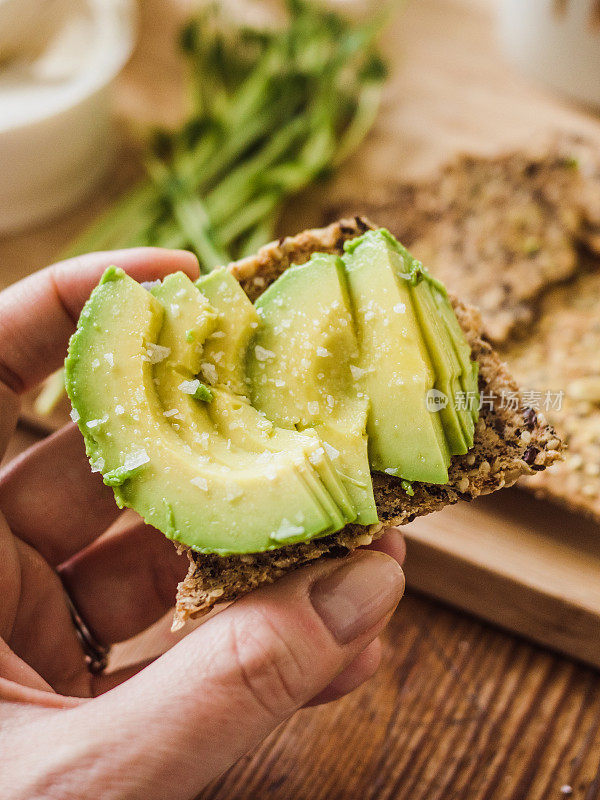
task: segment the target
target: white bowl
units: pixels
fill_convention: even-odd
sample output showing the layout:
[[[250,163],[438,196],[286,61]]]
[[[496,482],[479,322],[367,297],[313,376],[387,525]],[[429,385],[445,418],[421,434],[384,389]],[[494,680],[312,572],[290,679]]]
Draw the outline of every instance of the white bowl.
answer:
[[[600,106],[600,20],[597,0],[501,0],[498,5],[500,41],[507,56],[520,67],[523,73],[580,101]]]
[[[44,53],[37,61],[12,63],[0,71],[0,233],[15,232],[55,215],[76,203],[97,183],[109,163],[112,149],[110,91],[114,79],[130,55],[134,37],[134,8],[132,0],[75,0],[80,15],[70,27],[59,30],[53,50]],[[71,63],[55,57],[60,51],[71,55]],[[41,85],[31,76],[42,74],[47,78]],[[79,47],[83,47],[81,62],[77,62]],[[82,46],[81,32],[88,36]]]

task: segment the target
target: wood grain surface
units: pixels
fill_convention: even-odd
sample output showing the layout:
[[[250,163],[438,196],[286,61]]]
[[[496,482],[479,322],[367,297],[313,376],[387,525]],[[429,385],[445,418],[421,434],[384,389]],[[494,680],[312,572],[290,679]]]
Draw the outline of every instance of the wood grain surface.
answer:
[[[564,797],[561,787],[572,787],[571,797],[594,800],[600,796],[600,682],[596,674],[417,596],[405,597],[386,634],[383,666],[369,684],[332,707],[303,711],[200,796],[204,800],[243,798],[314,800],[472,800],[538,800]]]
[[[289,800],[396,798],[403,800],[510,800],[573,797],[582,800],[600,799],[600,678],[596,672],[412,592],[402,602],[386,634],[383,667],[369,684],[333,706],[302,711],[201,795],[204,800]],[[600,138],[598,119],[585,109],[576,108],[519,78],[500,58],[493,35],[492,4],[483,0],[414,0],[388,33],[385,46],[395,65],[381,117],[367,144],[329,185],[306,194],[289,208],[281,223],[281,232],[291,232],[323,220],[323,208],[332,201],[353,196],[359,213],[361,198],[389,179],[425,172],[458,149],[491,152],[567,129]],[[118,87],[119,111],[134,123],[177,119],[181,105],[176,87],[181,76],[169,50],[175,28],[191,2],[183,0],[143,0],[140,44]],[[139,168],[133,149],[121,146],[113,173],[84,206],[33,231],[0,240],[0,287],[53,260],[69,238],[135,175]],[[115,662],[124,663],[142,652],[157,651],[172,643],[164,620],[145,636],[117,648]],[[487,607],[510,608],[517,622],[523,609],[508,583],[487,585]],[[414,584],[424,579],[422,540],[429,528],[408,541],[407,574]],[[441,565],[421,587],[443,597],[443,585],[456,586],[457,579]],[[586,639],[578,654],[583,658],[600,650],[598,632],[583,625],[575,632]],[[464,507],[454,522],[477,534],[480,509],[477,504]],[[541,628],[572,632],[557,610],[553,618],[541,613]],[[12,455],[37,438],[30,432],[20,431],[10,446]],[[560,532],[565,544],[578,519],[562,515]],[[579,582],[568,585],[590,597],[577,563],[570,565]],[[532,564],[524,558],[510,567],[531,577]],[[523,502],[534,517],[536,506],[519,494],[512,494],[514,507]],[[536,612],[536,592],[530,595],[527,614]],[[559,584],[566,576],[557,573],[548,579]],[[543,596],[557,591],[553,584]],[[460,589],[470,592],[467,580]]]

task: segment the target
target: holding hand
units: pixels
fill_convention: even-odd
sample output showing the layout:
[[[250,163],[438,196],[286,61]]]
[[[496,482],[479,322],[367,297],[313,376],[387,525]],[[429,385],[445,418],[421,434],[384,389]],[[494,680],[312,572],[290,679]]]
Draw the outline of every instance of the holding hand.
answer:
[[[101,797],[105,800],[184,800],[191,797],[303,705],[331,701],[357,687],[376,670],[380,655],[379,635],[401,597],[405,580],[398,565],[405,553],[400,536],[390,532],[378,542],[378,552],[360,551],[345,559],[318,562],[249,595],[205,623],[153,663],[110,674],[91,675],[73,623],[67,593],[97,640],[108,646],[143,631],[169,609],[186,566],[164,536],[137,520],[105,534],[120,515],[111,492],[90,469],[79,432],[70,424],[0,470],[0,795],[5,799]],[[143,248],[112,253],[98,253],[54,265],[0,293],[0,457],[16,426],[20,395],[60,366],[81,308],[106,267],[114,262],[140,281],[160,279],[179,269],[195,279],[199,270],[194,256],[184,252]]]

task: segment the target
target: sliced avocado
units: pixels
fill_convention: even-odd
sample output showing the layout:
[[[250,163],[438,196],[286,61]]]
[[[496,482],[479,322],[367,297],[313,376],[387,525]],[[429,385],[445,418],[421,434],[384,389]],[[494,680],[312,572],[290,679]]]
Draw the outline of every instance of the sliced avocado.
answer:
[[[224,554],[260,552],[329,533],[336,529],[330,517],[299,477],[286,454],[277,455],[266,464],[256,459],[250,468],[233,469],[190,451],[166,417],[155,387],[153,362],[165,352],[156,349],[164,315],[164,305],[118,268],[109,268],[84,308],[66,360],[66,386],[84,438],[88,455],[114,488],[118,504],[132,508],[169,537],[201,551]]]
[[[306,430],[304,435],[275,426],[267,419],[265,414],[251,405],[247,398],[248,384],[245,367],[248,344],[258,325],[260,317],[235,278],[226,270],[216,270],[195,283],[210,299],[219,316],[217,329],[207,341],[203,361],[213,363],[215,367],[213,377],[217,385],[213,391],[214,399],[210,411],[215,426],[224,437],[243,448],[261,453],[266,450],[272,452],[297,452],[300,447],[308,460],[303,465],[298,457],[297,464],[306,482],[333,516],[341,510],[347,522],[354,520],[357,513],[340,477],[332,467],[328,454],[323,453],[321,443],[315,432]]]
[[[390,234],[378,229],[346,243],[344,259],[349,289],[357,326],[360,356],[357,362],[357,388],[370,399],[367,427],[371,468],[399,476],[409,481],[444,483],[448,482],[449,449],[439,415],[428,411],[426,405],[427,392],[434,388],[435,376],[412,302],[409,274],[404,277],[401,257]]]
[[[157,342],[160,354],[165,356],[154,364],[153,377],[155,388],[163,408],[163,414],[174,428],[188,448],[205,455],[210,451],[211,459],[230,467],[242,466],[252,461],[243,454],[231,453],[223,439],[215,429],[206,404],[194,398],[197,385],[196,373],[200,370],[204,341],[217,327],[217,313],[186,275],[180,272],[168,276],[162,283],[151,289],[151,294],[158,299],[164,309],[163,322]]]
[[[358,524],[371,524],[378,520],[369,467],[366,432],[367,399],[357,395],[350,367],[352,360],[358,358],[358,346],[346,287],[343,261],[334,255],[316,254],[306,264],[288,269],[257,299],[256,306],[261,322],[248,353],[247,370],[250,383],[252,404],[277,425],[301,430],[314,427],[335,467],[358,514]]]
[[[200,333],[201,328],[207,338],[223,324],[228,305],[239,308],[243,304],[235,299],[238,292],[245,296],[239,284],[234,287],[228,286],[225,305],[222,292],[212,292],[218,309],[213,308],[195,285],[182,272],[168,277],[160,286],[152,288],[152,293],[162,302],[165,312],[158,344],[171,354],[155,367],[155,385],[169,420],[189,447],[202,455],[209,451],[213,459],[233,467],[249,466],[260,454],[263,463],[285,454],[303,482],[330,515],[334,525],[342,525],[356,518],[356,512],[339,476],[335,473],[314,431],[303,434],[274,427],[243,397],[220,385],[211,387],[212,400],[209,405],[199,404],[190,392],[194,384],[193,375],[207,359]],[[233,349],[224,349],[224,355],[244,364],[243,341],[248,338],[236,331],[236,341],[240,344]],[[239,322],[249,328],[254,315],[246,315]],[[227,366],[225,358],[218,358],[219,376]],[[204,324],[203,314],[210,318],[211,324]],[[187,335],[194,324],[194,336]],[[179,300],[173,313],[174,298]]]
[[[440,407],[439,412],[451,455],[465,454],[472,445],[473,423],[471,415],[466,409],[459,408],[456,399],[462,389],[460,378],[462,370],[455,350],[431,290],[431,284],[424,278],[411,288],[413,303],[435,373],[434,388],[446,398],[446,405]]]
[[[239,395],[247,395],[247,386],[245,378],[245,358],[249,342],[259,324],[259,317],[254,307],[232,274],[227,269],[218,269],[199,279],[195,284],[219,314],[217,328],[205,344],[204,353],[204,362],[213,366],[212,372],[215,378],[212,382],[220,384]]]
[[[454,405],[458,411],[468,449],[473,446],[474,426],[479,417],[478,406],[479,397],[478,388],[478,363],[471,359],[471,349],[461,328],[444,285],[430,274],[421,263],[412,257],[408,250],[390,235],[405,264],[409,264],[411,273],[416,277],[412,281],[412,285],[426,287],[433,300],[439,318],[444,324],[445,328],[438,331],[439,337],[451,346],[459,366],[459,379],[454,391],[461,391],[465,397],[459,403],[458,395],[454,395]]]
[[[479,414],[478,363],[471,358],[471,349],[450,302],[445,287],[437,281],[432,286],[433,296],[448,331],[461,367],[461,375],[460,380],[467,409],[470,413],[473,421],[473,429],[478,420]]]
[[[274,425],[252,406],[247,399],[217,387],[213,389],[214,401],[211,407],[211,415],[217,430],[233,444],[266,458],[268,453],[284,452],[296,455],[295,463],[305,481],[334,519],[341,510],[347,522],[356,520],[357,512],[340,476],[333,468],[329,457],[315,431],[308,428],[302,432],[284,429]],[[301,452],[304,456],[304,462],[300,456]]]

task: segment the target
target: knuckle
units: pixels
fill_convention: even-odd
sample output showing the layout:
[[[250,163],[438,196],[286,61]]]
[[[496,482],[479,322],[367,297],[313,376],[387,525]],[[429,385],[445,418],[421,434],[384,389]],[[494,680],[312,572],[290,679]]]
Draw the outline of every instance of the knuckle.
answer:
[[[254,703],[273,720],[280,721],[291,714],[308,699],[305,694],[307,666],[304,662],[286,633],[278,624],[261,613],[251,624],[234,624],[231,629],[231,648],[234,659],[237,680],[242,684]]]

